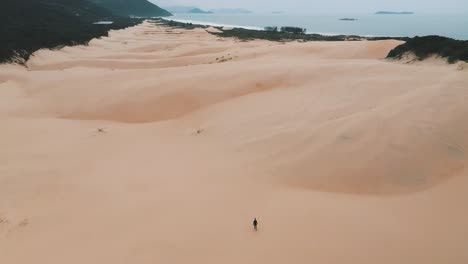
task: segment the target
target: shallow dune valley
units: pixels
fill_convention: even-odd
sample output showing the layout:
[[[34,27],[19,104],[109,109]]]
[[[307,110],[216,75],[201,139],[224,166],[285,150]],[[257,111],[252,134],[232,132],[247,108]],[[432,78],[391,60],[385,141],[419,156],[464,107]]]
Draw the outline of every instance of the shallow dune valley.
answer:
[[[290,42],[248,41],[217,37],[202,29],[186,30],[145,22],[132,28],[111,32],[109,37],[92,40],[88,46],[65,47],[57,50],[39,50],[24,66],[5,64],[0,66],[0,263],[13,264],[47,263],[52,264],[154,264],[267,263],[376,264],[468,264],[468,120],[468,72],[464,64],[450,65],[435,59],[422,62],[384,60],[399,41]],[[251,226],[255,216],[260,223],[256,233]]]

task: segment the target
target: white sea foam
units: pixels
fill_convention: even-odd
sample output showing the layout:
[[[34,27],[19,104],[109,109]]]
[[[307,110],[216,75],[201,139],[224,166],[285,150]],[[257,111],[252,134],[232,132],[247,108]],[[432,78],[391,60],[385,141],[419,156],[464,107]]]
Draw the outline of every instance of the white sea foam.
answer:
[[[109,25],[115,23],[112,21],[97,21],[99,22],[95,22],[92,24],[99,25]]]

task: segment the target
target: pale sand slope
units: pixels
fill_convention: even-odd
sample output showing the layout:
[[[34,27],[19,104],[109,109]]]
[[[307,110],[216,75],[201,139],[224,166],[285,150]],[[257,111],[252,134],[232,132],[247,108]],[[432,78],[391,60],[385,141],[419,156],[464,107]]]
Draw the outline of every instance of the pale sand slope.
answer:
[[[453,66],[428,64],[406,65],[381,59],[399,42],[321,42],[280,44],[262,41],[243,42],[217,38],[202,30],[186,31],[154,26],[147,23],[128,30],[112,32],[111,37],[92,41],[89,47],[70,47],[57,51],[39,51],[28,63],[29,69],[8,65],[0,67],[0,264],[46,264],[257,263],[441,264],[468,264],[468,173],[466,169],[468,142],[468,73]],[[258,217],[261,229],[256,234],[251,227],[252,217]]]

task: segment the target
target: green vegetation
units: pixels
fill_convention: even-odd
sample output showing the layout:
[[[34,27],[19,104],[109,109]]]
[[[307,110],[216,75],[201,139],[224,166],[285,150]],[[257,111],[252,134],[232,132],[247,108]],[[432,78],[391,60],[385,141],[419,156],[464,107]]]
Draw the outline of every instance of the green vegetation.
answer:
[[[278,27],[276,26],[268,26],[264,28],[265,31],[272,32],[276,32],[278,31]]]
[[[67,45],[86,44],[89,40],[103,36],[107,36],[109,29],[121,29],[141,23],[142,19],[135,19],[119,17],[114,15],[109,11],[103,8],[85,0],[2,0],[0,11],[0,35],[3,39],[0,43],[0,63],[12,61],[16,61],[21,62],[27,60],[32,53],[37,50],[43,48],[54,48]],[[113,21],[113,24],[107,25],[97,25],[92,23],[107,20]]]
[[[316,34],[312,34],[294,33],[277,31],[271,30],[272,31],[260,30],[254,30],[239,28],[235,28],[233,29],[224,31],[220,33],[211,33],[220,37],[232,37],[237,38],[241,40],[247,40],[258,39],[274,41],[291,41],[295,40],[306,41],[332,41],[355,40],[359,40],[363,38],[357,36],[347,36],[343,35],[331,36],[327,36]]]
[[[161,23],[174,28],[181,28],[191,30],[197,28],[208,28],[208,26],[194,24],[192,23],[184,23],[176,21],[170,20],[158,19],[154,19],[153,22]]]
[[[305,28],[295,27],[281,27],[280,31],[284,33],[299,34],[304,34],[306,33],[306,29]]]
[[[464,41],[456,40],[444,37],[436,36],[427,36],[423,37],[416,37],[409,39],[403,44],[399,46],[394,49],[388,54],[388,58],[394,58],[398,59],[402,57],[405,53],[413,53],[418,59],[422,60],[430,56],[434,55],[439,56],[443,58],[447,58],[449,63],[454,63],[460,60],[463,61],[468,61],[468,41]]]
[[[92,2],[112,12],[113,14],[121,16],[126,16],[149,17],[156,17],[171,16],[171,13],[161,8],[146,0],[89,0]]]
[[[306,33],[306,29],[305,28],[295,27],[283,27],[279,28],[276,26],[268,26],[264,28],[265,31],[272,32],[278,32],[278,30],[282,33],[300,34],[304,34]]]

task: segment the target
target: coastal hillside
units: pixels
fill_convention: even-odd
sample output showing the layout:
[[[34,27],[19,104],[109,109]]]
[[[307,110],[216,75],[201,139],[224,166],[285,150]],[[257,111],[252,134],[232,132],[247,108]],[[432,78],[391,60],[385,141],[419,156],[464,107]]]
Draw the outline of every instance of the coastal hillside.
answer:
[[[90,0],[90,1],[107,9],[117,15],[124,16],[152,17],[165,16],[171,16],[172,14],[166,10],[146,0]]]
[[[172,13],[189,13],[189,11],[194,9],[198,7],[192,6],[164,6],[163,8],[168,11]]]
[[[6,0],[1,3],[0,14],[0,34],[2,37],[0,44],[0,63],[9,61],[13,59],[19,62],[26,60],[32,52],[42,48],[53,48],[59,46],[78,44],[85,44],[91,39],[107,35],[108,30],[113,29],[119,29],[134,25],[141,21],[116,16],[104,8],[86,0]],[[100,25],[92,24],[102,20],[112,20],[114,24],[106,25]]]

